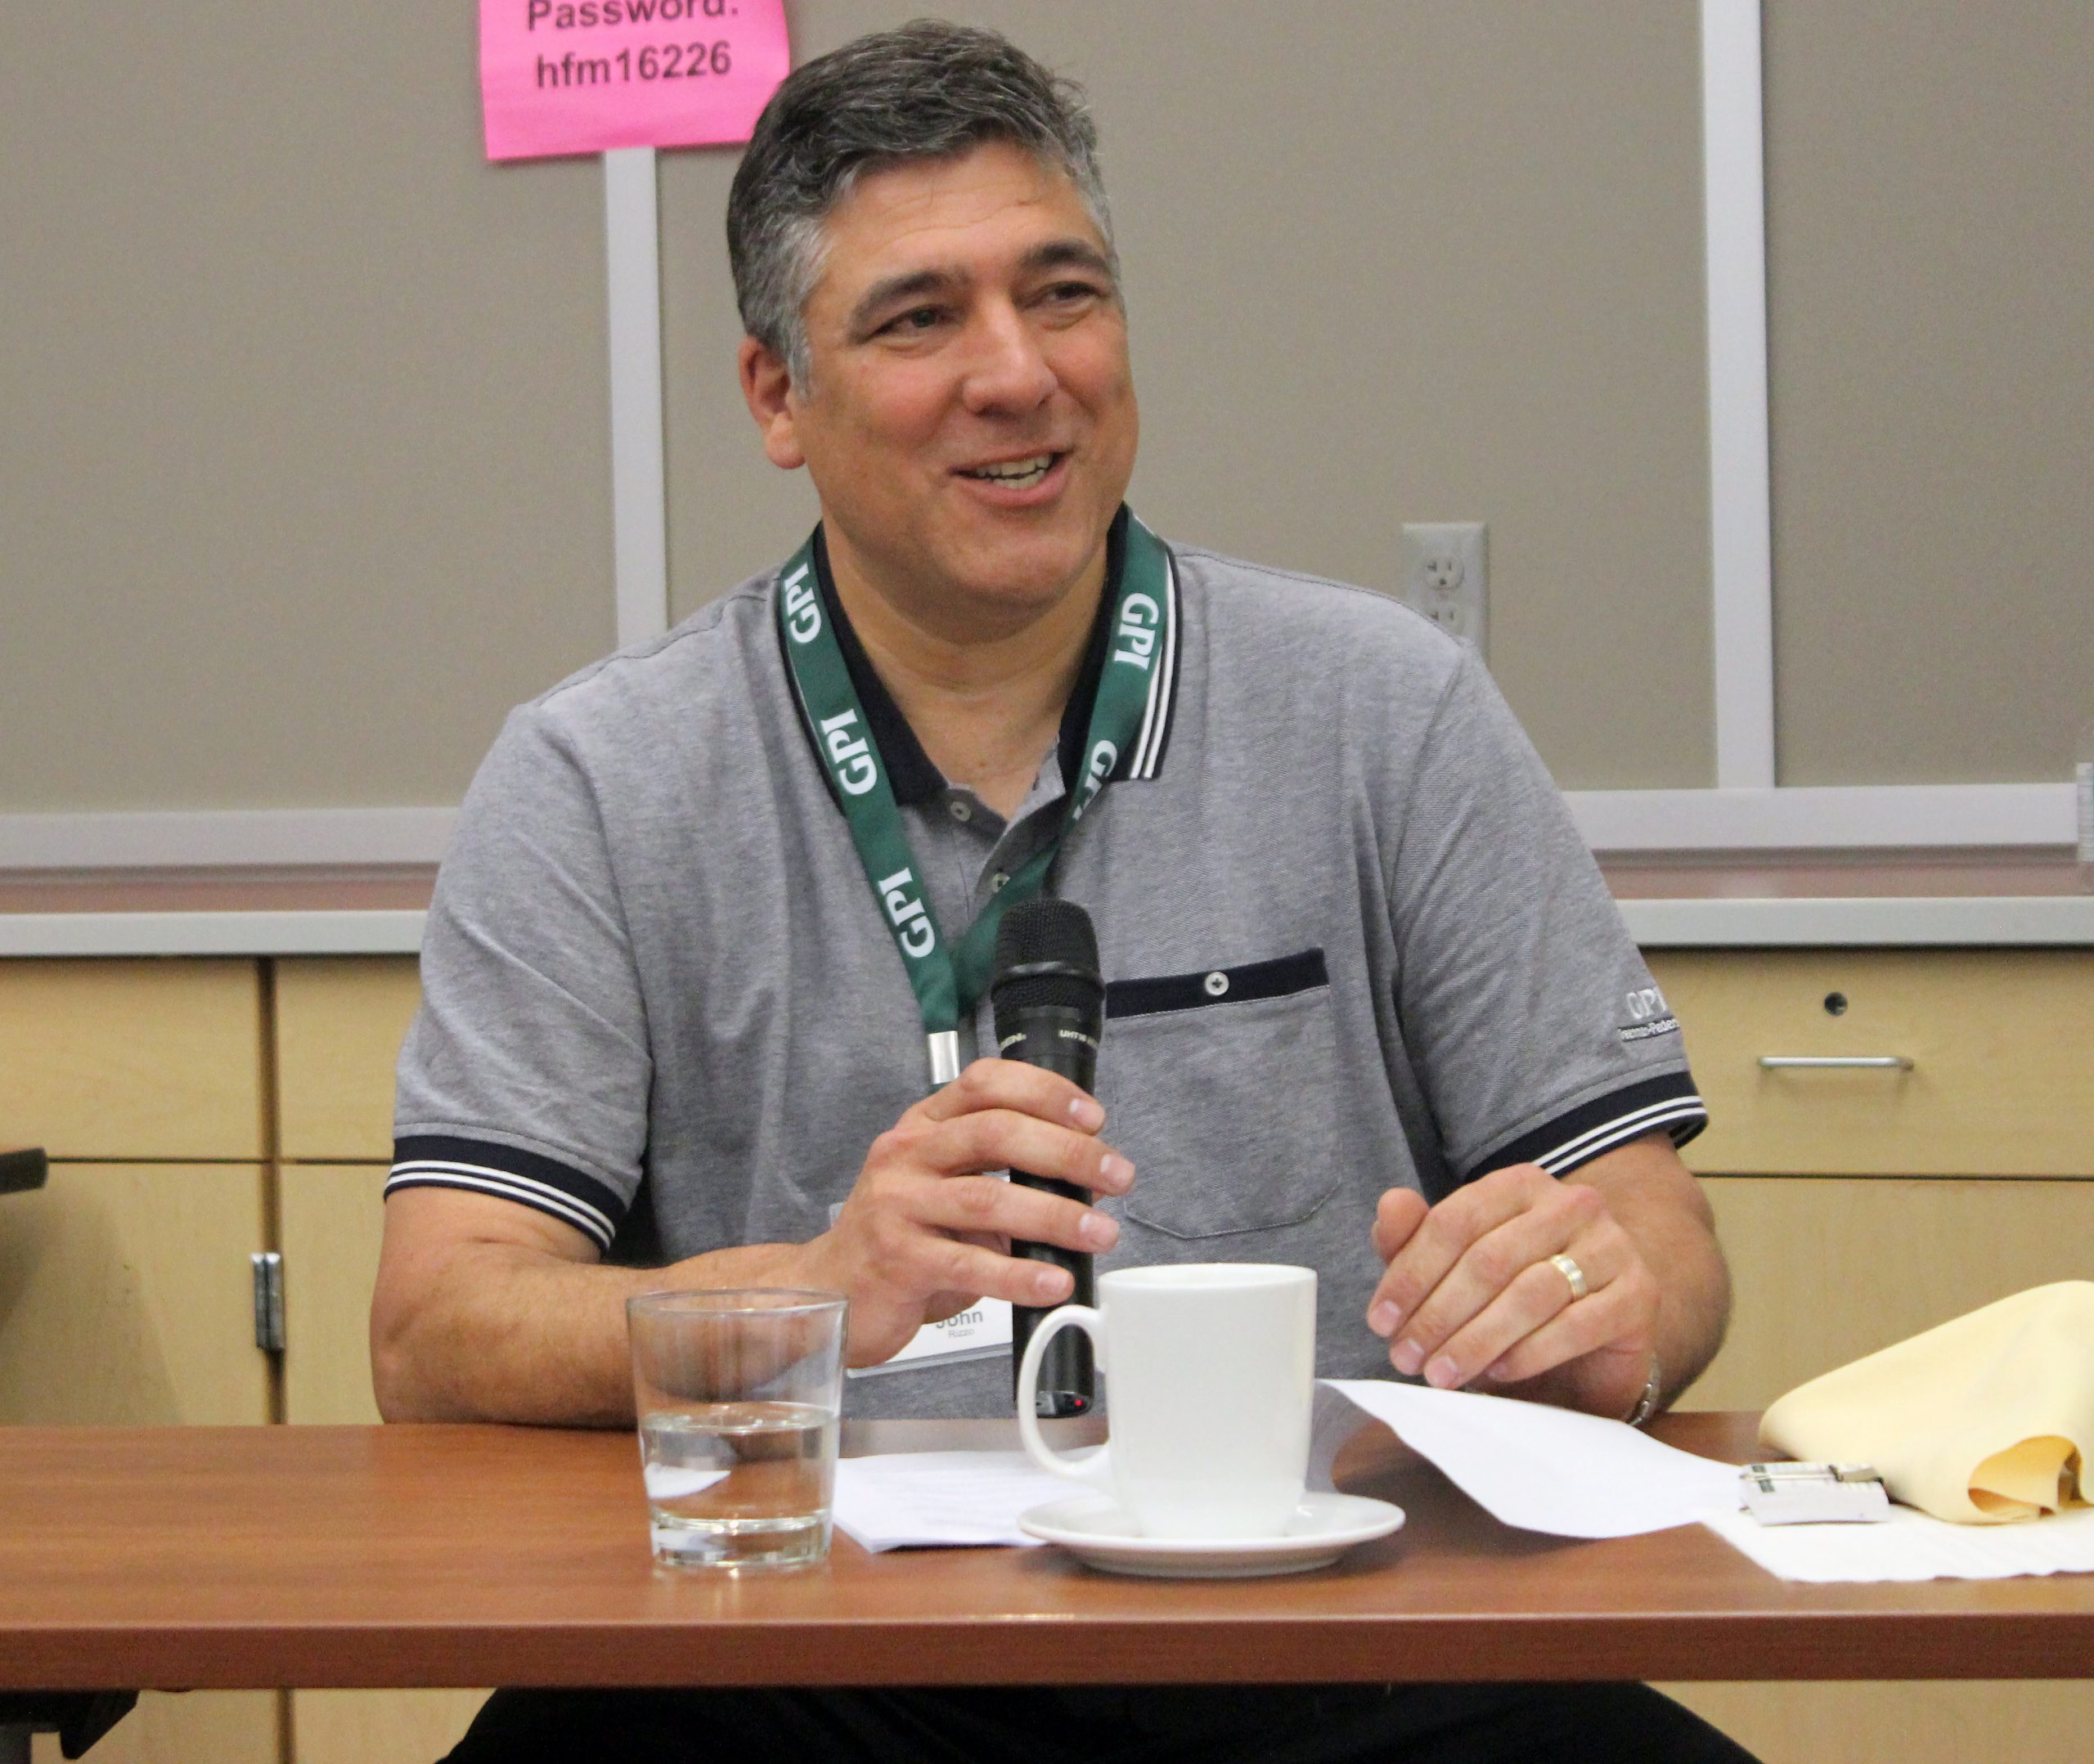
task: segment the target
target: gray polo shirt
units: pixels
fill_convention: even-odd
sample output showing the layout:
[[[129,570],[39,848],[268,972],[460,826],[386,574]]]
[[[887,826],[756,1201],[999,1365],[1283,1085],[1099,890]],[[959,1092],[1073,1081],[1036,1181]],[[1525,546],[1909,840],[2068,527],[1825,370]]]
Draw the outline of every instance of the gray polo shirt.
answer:
[[[1558,1174],[1654,1129],[1683,1140],[1704,1123],[1678,1033],[1549,779],[1472,652],[1380,595],[1173,547],[1179,631],[1163,732],[1138,776],[1117,776],[1067,838],[1049,886],[1090,911],[1109,985],[1098,1080],[1109,1138],[1138,1165],[1108,1267],[1214,1259],[1306,1264],[1320,1272],[1319,1367],[1328,1376],[1386,1373],[1386,1352],[1362,1317],[1380,1269],[1368,1235],[1378,1194],[1401,1184],[1436,1197],[1487,1169],[1531,1159]],[[798,708],[775,634],[775,572],[747,581],[667,635],[598,662],[512,715],[470,788],[439,878],[422,949],[423,1003],[401,1055],[393,1188],[432,1184],[487,1192],[561,1218],[618,1259],[654,1264],[736,1244],[811,1239],[850,1190],[869,1144],[928,1088],[924,1037],[913,994]],[[1057,748],[1009,823],[930,765],[852,637],[824,568],[820,585],[896,794],[939,925],[952,936],[1058,825],[1104,650],[1102,620]],[[849,1412],[925,1416],[1007,1412],[1009,1370],[1002,1358],[906,1370],[851,1383]],[[962,1031],[962,1059],[995,1047],[986,999]]]

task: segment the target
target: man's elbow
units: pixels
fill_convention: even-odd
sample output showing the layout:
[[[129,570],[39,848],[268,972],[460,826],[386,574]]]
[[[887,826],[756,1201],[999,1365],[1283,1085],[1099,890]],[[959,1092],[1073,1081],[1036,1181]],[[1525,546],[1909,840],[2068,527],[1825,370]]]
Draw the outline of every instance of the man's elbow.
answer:
[[[478,1418],[462,1401],[449,1372],[460,1363],[455,1336],[461,1323],[454,1306],[444,1303],[445,1281],[404,1281],[382,1266],[373,1297],[369,1321],[369,1350],[374,1394],[381,1418],[389,1423],[469,1421]]]
[[[373,1390],[380,1415],[385,1422],[425,1421],[444,1418],[438,1412],[423,1379],[414,1345],[411,1311],[395,1299],[390,1301],[382,1285],[374,1297],[370,1318],[369,1347]]]

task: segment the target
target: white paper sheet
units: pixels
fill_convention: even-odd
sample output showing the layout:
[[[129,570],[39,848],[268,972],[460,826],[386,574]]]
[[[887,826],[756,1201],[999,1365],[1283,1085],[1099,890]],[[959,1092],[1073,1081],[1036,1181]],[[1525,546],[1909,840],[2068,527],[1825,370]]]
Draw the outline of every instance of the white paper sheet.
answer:
[[[1464,1492],[1506,1524],[1553,1535],[1591,1539],[1634,1535],[1696,1521],[1708,1510],[1735,1507],[1738,1501],[1737,1469],[1675,1449],[1618,1421],[1512,1398],[1378,1380],[1324,1380],[1445,1472]]]
[[[1709,1527],[1767,1571],[1787,1580],[1800,1582],[1908,1582],[1936,1578],[1983,1579],[2094,1570],[2094,1509],[2083,1509],[2007,1525],[1954,1524],[1905,1506],[1893,1506],[1890,1519],[1881,1523],[1763,1527],[1744,1512],[1705,1515]]]
[[[1763,1527],[1739,1509],[1737,1468],[1671,1448],[1620,1423],[1514,1399],[1377,1380],[1323,1380],[1319,1390],[1310,1484],[1328,1488],[1330,1459],[1364,1413],[1382,1421],[1503,1523],[1543,1533],[1584,1538],[1627,1536],[1701,1521],[1771,1573],[1796,1582],[1907,1581],[2094,1571],[2094,1508],[2010,1526],[1957,1526],[1899,1506],[1884,1524]],[[1040,1470],[1020,1452],[942,1452],[843,1459],[837,1466],[836,1524],[870,1551],[907,1546],[1032,1545],[1015,1523],[1026,1509],[1076,1493],[1078,1485]]]
[[[1669,1448],[1621,1424],[1509,1398],[1437,1390],[1377,1380],[1323,1380],[1319,1389],[1310,1486],[1328,1488],[1332,1453],[1358,1426],[1358,1410],[1384,1422],[1505,1524],[1576,1538],[1623,1536],[1685,1524],[1738,1500],[1736,1469]],[[914,1546],[1031,1543],[1015,1523],[1026,1508],[1072,1494],[1077,1486],[1037,1470],[1022,1452],[945,1452],[843,1459],[838,1466],[835,1523],[868,1551]]]
[[[1034,1545],[1040,1542],[1018,1530],[1017,1515],[1031,1507],[1079,1492],[1081,1486],[1040,1470],[1022,1452],[955,1451],[879,1455],[841,1459],[837,1465],[834,1523],[870,1552],[913,1546]]]

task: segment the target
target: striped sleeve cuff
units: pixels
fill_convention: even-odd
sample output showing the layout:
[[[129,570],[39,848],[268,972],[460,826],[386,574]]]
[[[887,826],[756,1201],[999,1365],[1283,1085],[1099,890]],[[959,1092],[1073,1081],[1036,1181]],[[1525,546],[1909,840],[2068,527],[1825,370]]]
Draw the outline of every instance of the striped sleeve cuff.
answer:
[[[1687,1143],[1707,1124],[1707,1111],[1688,1074],[1681,1072],[1642,1080],[1583,1104],[1488,1154],[1461,1178],[1465,1183],[1512,1164],[1535,1163],[1553,1175],[1562,1177],[1600,1156],[1656,1130],[1667,1131],[1675,1147]]]
[[[414,1136],[396,1139],[395,1160],[385,1187],[385,1194],[417,1187],[448,1187],[488,1194],[533,1208],[584,1232],[603,1250],[608,1250],[627,1205],[613,1190],[595,1177],[546,1156],[494,1142],[441,1136]]]

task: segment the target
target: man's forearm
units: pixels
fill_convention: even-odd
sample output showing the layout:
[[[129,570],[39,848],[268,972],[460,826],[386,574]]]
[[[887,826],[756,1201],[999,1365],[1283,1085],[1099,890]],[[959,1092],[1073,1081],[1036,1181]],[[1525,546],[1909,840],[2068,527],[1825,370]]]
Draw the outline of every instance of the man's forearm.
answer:
[[[388,1421],[501,1421],[559,1425],[630,1425],[635,1413],[624,1303],[632,1294],[676,1288],[806,1284],[798,1269],[805,1246],[761,1245],[712,1251],[660,1269],[634,1269],[574,1261],[507,1243],[469,1243],[451,1247],[436,1278],[423,1286],[429,1297],[402,1314],[374,1317],[371,1346],[374,1379],[381,1412]]]

